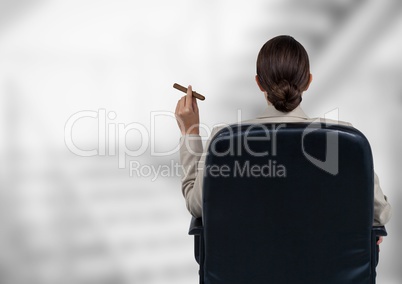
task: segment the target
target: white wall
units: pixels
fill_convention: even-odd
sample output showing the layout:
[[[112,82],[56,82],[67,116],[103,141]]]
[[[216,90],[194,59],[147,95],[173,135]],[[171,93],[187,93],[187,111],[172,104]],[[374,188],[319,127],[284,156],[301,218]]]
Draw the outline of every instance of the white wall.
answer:
[[[139,123],[151,131],[151,113],[174,111],[176,103],[182,94],[172,88],[173,83],[192,84],[194,89],[208,98],[199,104],[202,122],[209,126],[223,122],[235,122],[240,108],[243,119],[253,118],[264,109],[264,100],[254,82],[256,56],[261,46],[270,38],[279,34],[290,34],[302,43],[309,52],[314,80],[309,91],[304,95],[303,107],[310,116],[321,116],[338,107],[341,120],[349,121],[365,133],[372,145],[376,169],[383,189],[394,208],[394,217],[387,227],[390,235],[382,245],[378,283],[399,283],[402,278],[400,264],[402,228],[399,222],[401,195],[398,191],[402,136],[399,131],[401,120],[402,31],[402,10],[400,1],[333,1],[322,3],[306,0],[268,1],[160,1],[10,1],[2,1],[0,28],[0,153],[1,160],[0,200],[0,271],[1,283],[197,283],[197,267],[193,259],[192,238],[186,235],[189,218],[180,190],[180,178],[173,173],[168,177],[130,177],[130,169],[118,169],[118,157],[114,155],[85,158],[70,153],[65,144],[65,124],[73,114],[84,110],[114,112],[118,117],[106,121],[108,125]],[[169,116],[156,116],[154,136],[157,151],[174,149],[178,144],[179,132],[175,121]],[[87,118],[74,125],[73,139],[80,147],[91,149],[98,146],[98,126],[96,120]],[[166,167],[178,161],[178,153],[163,157],[152,157],[149,146],[142,156],[126,158],[147,167]],[[126,137],[132,150],[142,146],[140,131],[132,131]]]

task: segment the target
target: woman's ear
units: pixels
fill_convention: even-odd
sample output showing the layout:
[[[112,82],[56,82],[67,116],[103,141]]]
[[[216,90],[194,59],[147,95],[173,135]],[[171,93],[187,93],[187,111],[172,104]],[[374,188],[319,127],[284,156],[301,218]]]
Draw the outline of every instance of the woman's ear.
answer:
[[[258,75],[256,75],[255,78],[257,84],[259,88],[262,92],[264,92],[266,91],[262,88]]]
[[[308,90],[309,87],[313,79],[313,75],[310,73],[309,77],[309,81],[305,90],[305,91]]]

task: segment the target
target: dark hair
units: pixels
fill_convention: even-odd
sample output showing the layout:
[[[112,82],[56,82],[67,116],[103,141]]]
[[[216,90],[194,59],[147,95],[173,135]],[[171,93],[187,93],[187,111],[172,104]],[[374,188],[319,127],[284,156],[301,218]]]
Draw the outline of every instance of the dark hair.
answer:
[[[291,36],[286,36],[282,35],[273,38],[264,44],[258,55],[257,62],[257,74],[261,86],[267,93],[269,102],[271,102],[277,110],[284,112],[289,112],[296,108],[300,103],[302,99],[301,93],[308,87],[310,76],[309,58],[307,53],[303,46]]]

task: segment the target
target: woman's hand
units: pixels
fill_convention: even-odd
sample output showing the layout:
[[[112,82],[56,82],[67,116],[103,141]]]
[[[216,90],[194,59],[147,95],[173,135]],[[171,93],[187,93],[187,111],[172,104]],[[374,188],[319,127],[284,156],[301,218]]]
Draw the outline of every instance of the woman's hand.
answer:
[[[192,87],[188,86],[187,94],[180,99],[177,104],[175,112],[176,117],[178,125],[181,131],[182,135],[189,134],[199,134],[199,112],[196,98],[193,98],[192,93]]]
[[[380,236],[377,242],[377,245],[380,245],[383,241],[383,237],[381,236]]]
[[[380,236],[378,239],[376,245],[377,243],[377,247],[378,246],[383,242],[383,236]],[[380,247],[378,247],[378,252],[379,250],[380,252]]]

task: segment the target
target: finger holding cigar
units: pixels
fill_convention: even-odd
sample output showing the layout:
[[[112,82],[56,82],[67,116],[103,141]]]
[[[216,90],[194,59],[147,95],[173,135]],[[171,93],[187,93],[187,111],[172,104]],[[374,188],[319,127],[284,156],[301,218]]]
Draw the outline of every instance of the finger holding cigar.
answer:
[[[174,83],[173,88],[174,88],[181,91],[185,93],[187,93],[187,88],[176,83]],[[194,91],[192,91],[192,96],[198,99],[203,101],[204,99],[205,101],[205,97],[202,95]]]
[[[199,111],[197,103],[197,99],[193,98],[194,94],[190,85],[187,90],[186,95],[181,97],[178,101],[176,107],[175,114],[178,125],[182,135],[191,134],[199,134]]]

